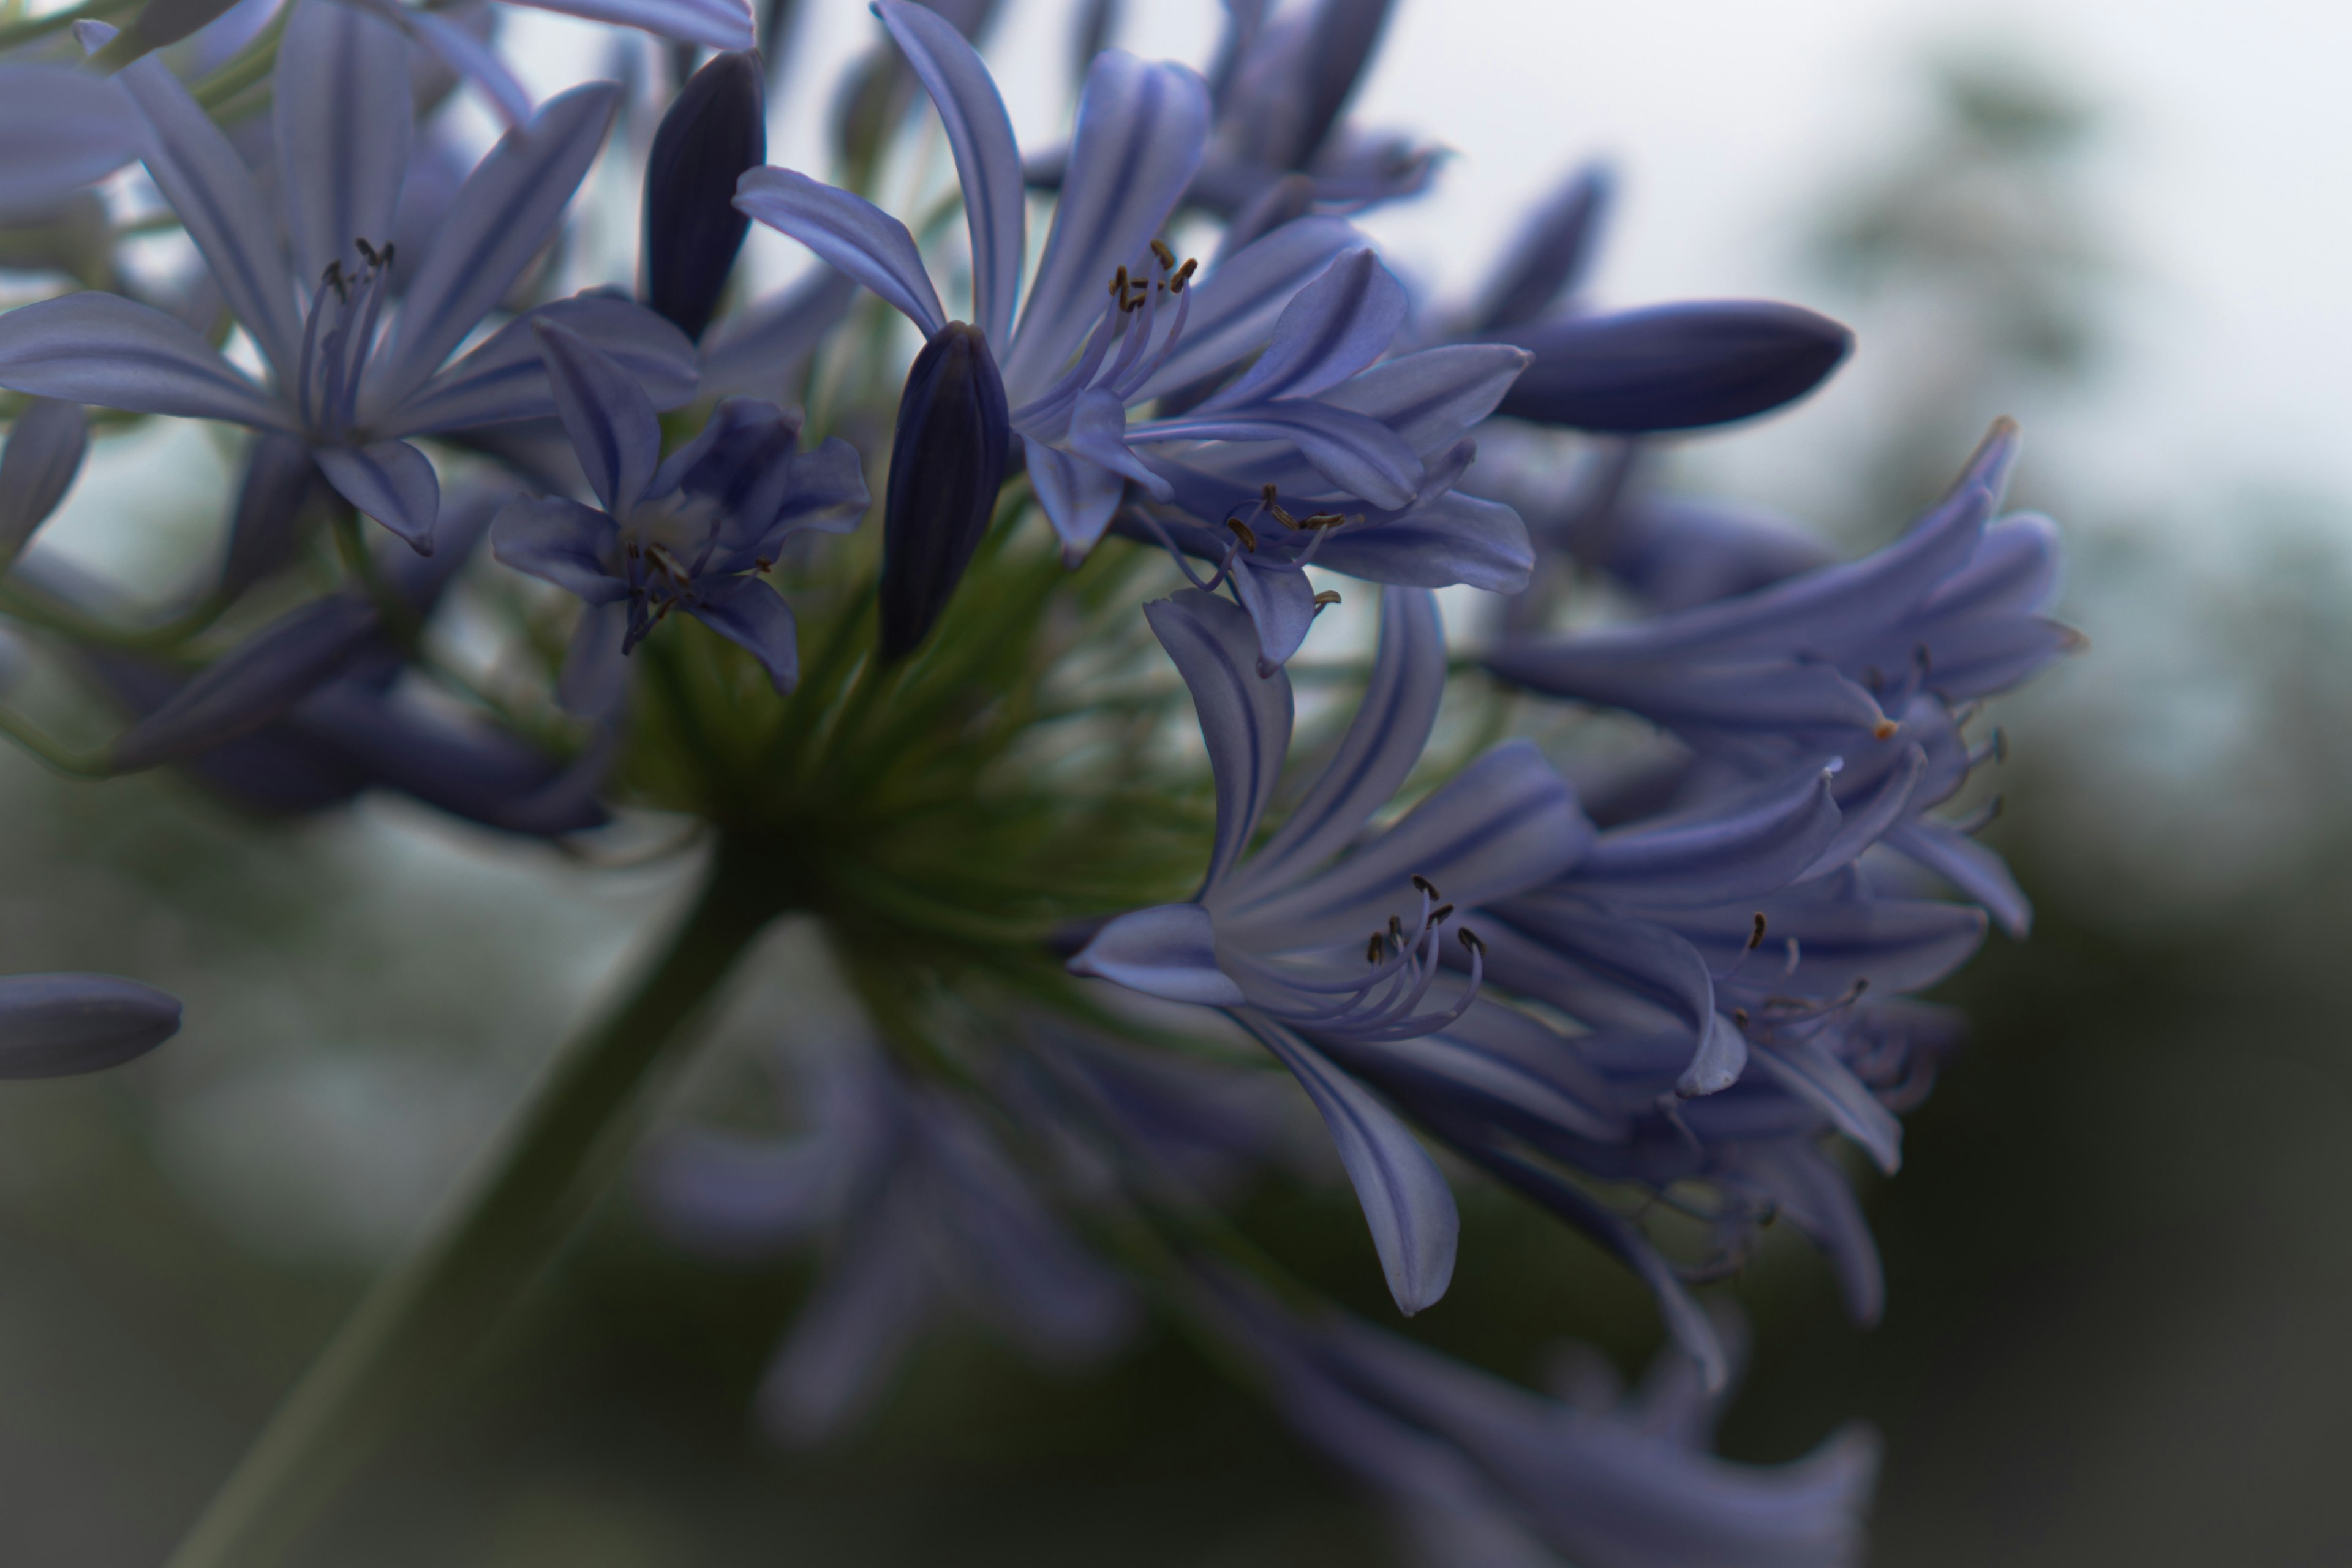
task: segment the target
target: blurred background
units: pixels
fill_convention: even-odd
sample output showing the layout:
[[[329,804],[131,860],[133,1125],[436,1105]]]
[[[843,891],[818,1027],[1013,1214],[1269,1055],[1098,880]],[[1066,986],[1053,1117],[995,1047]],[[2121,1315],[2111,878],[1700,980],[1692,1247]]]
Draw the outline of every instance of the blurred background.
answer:
[[[2352,1562],[2352,1347],[2342,1330],[2352,1272],[2352,1060],[2336,992],[2352,918],[2352,312],[2340,279],[2352,226],[2352,110],[2336,88],[2352,13],[2281,0],[2230,7],[1822,0],[1617,6],[1403,0],[1357,118],[1441,137],[1454,153],[1435,195],[1370,222],[1408,278],[1458,299],[1524,207],[1585,156],[1612,157],[1622,185],[1593,293],[1615,305],[1695,295],[1783,296],[1848,321],[1862,347],[1830,386],[1790,413],[1673,450],[1678,480],[1789,512],[1859,550],[1892,537],[2002,412],[2029,433],[2017,500],[2059,517],[2073,551],[2068,611],[2094,649],[2004,707],[2007,815],[1993,831],[2040,909],[2030,943],[1992,942],[1947,994],[1973,1016],[1974,1041],[1909,1127],[1905,1171],[1870,1192],[1891,1289],[1883,1326],[1850,1329],[1820,1260],[1789,1245],[1727,1288],[1757,1322],[1755,1369],[1725,1433],[1735,1458],[1781,1460],[1859,1416],[1888,1439],[1873,1561],[1890,1565]],[[156,1563],[374,1271],[414,1242],[516,1098],[683,891],[676,871],[614,871],[491,840],[383,802],[288,830],[243,823],[169,779],[68,786],[0,752],[0,952],[9,971],[110,967],[170,986],[189,1002],[184,1037],[130,1070],[0,1094],[0,1561],[26,1567]],[[781,1450],[752,1428],[751,1391],[809,1265],[713,1267],[670,1250],[619,1190],[453,1396],[352,1491],[299,1559],[345,1568],[934,1563],[1242,1565],[1390,1561],[1384,1522],[1179,1342],[1152,1335],[1114,1365],[1048,1377],[971,1328],[935,1333],[857,1435],[812,1453]],[[1597,1255],[1508,1201],[1472,1196],[1456,1286],[1412,1331],[1502,1373],[1533,1378],[1575,1336],[1636,1368],[1658,1342],[1645,1297]],[[666,1114],[766,1094],[771,1047],[846,1026],[808,933],[784,930],[761,951]],[[1246,1226],[1342,1300],[1391,1317],[1345,1192],[1278,1179],[1247,1198]],[[803,0],[773,158],[809,158],[828,79],[872,26],[854,0]],[[1064,98],[1072,6],[1013,0],[990,43],[1024,133]],[[213,478],[180,491],[86,480],[60,527],[104,558],[130,507],[209,511]],[[1131,7],[1114,41],[1201,61],[1213,45],[1213,5]],[[510,16],[561,47],[567,23]]]

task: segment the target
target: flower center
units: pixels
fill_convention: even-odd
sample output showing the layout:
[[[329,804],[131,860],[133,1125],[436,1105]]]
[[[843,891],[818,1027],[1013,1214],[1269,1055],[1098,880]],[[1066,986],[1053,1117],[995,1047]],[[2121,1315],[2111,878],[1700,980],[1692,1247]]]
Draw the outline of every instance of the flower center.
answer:
[[[354,424],[362,372],[373,343],[394,252],[389,242],[379,249],[362,237],[353,240],[362,263],[358,272],[347,272],[341,258],[329,263],[312,293],[297,373],[296,400],[310,433],[329,442],[341,445],[349,439]]]

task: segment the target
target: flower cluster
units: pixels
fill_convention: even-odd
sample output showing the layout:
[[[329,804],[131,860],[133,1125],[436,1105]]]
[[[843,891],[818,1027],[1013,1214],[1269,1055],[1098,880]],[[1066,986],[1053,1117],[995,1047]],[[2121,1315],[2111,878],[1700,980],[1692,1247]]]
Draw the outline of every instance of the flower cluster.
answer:
[[[408,1396],[415,1345],[456,1345],[550,1246],[642,1084],[753,938],[781,918],[814,921],[866,1024],[797,1072],[783,1133],[661,1132],[640,1162],[640,1195],[680,1245],[724,1255],[819,1244],[828,1260],[759,1398],[775,1431],[814,1442],[884,1394],[896,1355],[951,1305],[1048,1362],[1108,1352],[1149,1309],[1216,1339],[1307,1442],[1398,1510],[1433,1562],[1833,1564],[1856,1557],[1874,1451],[1860,1432],[1774,1469],[1707,1452],[1743,1336],[1704,1285],[1737,1271],[1781,1215],[1832,1259],[1855,1319],[1880,1313],[1885,1284],[1838,1143],[1894,1172],[1903,1127],[1961,1033],[1922,993],[2030,911],[1963,796],[2000,745],[1979,710],[2080,640],[2054,620],[2055,531],[2000,509],[2019,437],[1999,425],[1944,498],[1885,548],[1848,562],[1793,531],[1637,483],[1639,437],[1741,421],[1801,399],[1847,353],[1845,330],[1794,305],[1729,300],[1597,310],[1581,290],[1612,183],[1576,171],[1463,310],[1419,302],[1351,218],[1439,176],[1430,147],[1349,122],[1387,0],[1234,1],[1208,72],[1087,44],[1066,142],[1024,151],[977,43],[992,6],[874,0],[878,35],[840,99],[835,184],[769,160],[766,59],[740,0],[548,0],[615,34],[638,90],[594,80],[537,103],[499,52],[491,10],[359,0],[152,0],[2,25],[0,223],[54,286],[0,316],[0,612],[91,693],[90,709],[0,712],[6,733],[60,770],[96,777],[168,766],[250,816],[311,816],[389,790],[496,832],[694,865],[702,897],[647,979],[554,1075],[473,1206],[368,1309],[192,1538],[186,1563],[263,1563],[327,1483],[301,1468]],[[1455,1184],[1496,1183],[1600,1244],[1654,1294],[1671,1343],[1644,1392],[1538,1395],[1337,1312],[1234,1235],[1224,1196],[1330,1163],[1346,1174],[1398,1311],[1438,1304],[1463,1245]],[[100,436],[155,417],[245,428],[216,558],[159,606],[73,563],[39,537]],[[177,1005],[127,980],[47,975],[0,981],[0,1077],[106,1067],[171,1034]],[[585,275],[565,238],[638,165],[643,247],[635,280]],[[1500,423],[1590,434],[1592,464],[1480,463],[1479,437]],[[758,299],[739,256],[755,226],[786,237],[797,283]],[[1559,714],[1621,713],[1642,741],[1587,757]],[[1505,601],[1484,643],[1441,615],[1442,588]],[[174,264],[122,244],[162,228],[186,238]],[[502,129],[469,142],[469,97]]]

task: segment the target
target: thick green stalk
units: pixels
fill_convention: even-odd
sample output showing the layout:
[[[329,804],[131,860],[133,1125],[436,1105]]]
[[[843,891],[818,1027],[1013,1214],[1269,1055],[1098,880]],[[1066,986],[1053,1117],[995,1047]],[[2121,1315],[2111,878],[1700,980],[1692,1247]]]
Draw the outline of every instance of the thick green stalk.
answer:
[[[278,1560],[385,1436],[457,1377],[504,1313],[554,1255],[625,1146],[640,1089],[781,904],[764,857],[722,839],[698,901],[640,982],[602,1023],[566,1051],[532,1099],[475,1195],[439,1236],[375,1285],[294,1389],[170,1561],[168,1568],[267,1568]]]

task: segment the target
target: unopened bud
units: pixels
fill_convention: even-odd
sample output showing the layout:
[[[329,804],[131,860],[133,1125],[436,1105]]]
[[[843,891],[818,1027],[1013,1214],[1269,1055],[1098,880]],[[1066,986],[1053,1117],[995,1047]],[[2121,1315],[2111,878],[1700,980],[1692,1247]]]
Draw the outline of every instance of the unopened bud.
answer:
[[[661,121],[648,160],[644,200],[647,304],[692,338],[699,338],[714,314],[751,219],[733,205],[738,179],[765,159],[765,110],[762,74],[756,56],[741,51],[717,54],[688,80]]]
[[[55,973],[0,976],[0,1079],[39,1079],[97,1071],[140,1056],[178,1031],[182,1005],[168,994],[131,980],[102,974]]]
[[[1012,430],[1003,383],[982,331],[968,324],[951,321],[933,336],[915,360],[902,392],[888,475],[880,598],[880,653],[885,661],[903,657],[923,641],[950,599],[989,524],[1007,463]]]

